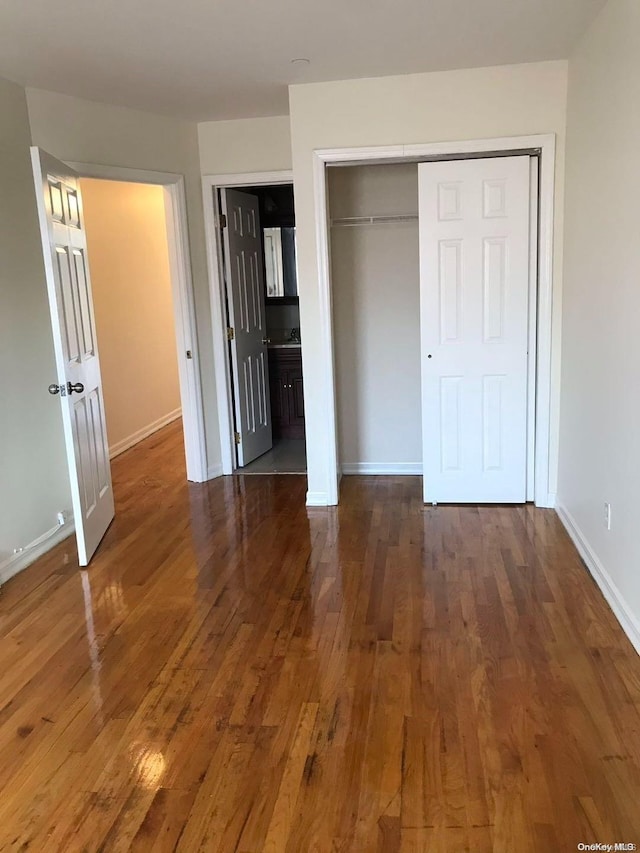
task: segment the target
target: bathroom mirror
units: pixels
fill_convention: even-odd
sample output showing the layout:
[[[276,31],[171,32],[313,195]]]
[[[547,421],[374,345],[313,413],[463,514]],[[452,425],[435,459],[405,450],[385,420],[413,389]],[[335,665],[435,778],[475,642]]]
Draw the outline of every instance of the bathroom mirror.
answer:
[[[296,227],[270,227],[263,229],[265,262],[265,271],[266,295],[268,300],[297,301],[298,293],[296,263]]]

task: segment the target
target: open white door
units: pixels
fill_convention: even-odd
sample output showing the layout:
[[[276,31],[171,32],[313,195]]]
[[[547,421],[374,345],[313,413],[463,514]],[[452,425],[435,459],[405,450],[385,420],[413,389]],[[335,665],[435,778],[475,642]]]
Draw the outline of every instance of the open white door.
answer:
[[[87,565],[114,516],[114,506],[102,390],[81,199],[77,176],[70,168],[34,146],[31,150],[58,377],[48,392],[60,395],[80,566]]]
[[[527,446],[527,405],[530,178],[529,157],[508,157],[425,163],[419,164],[419,202],[424,502],[524,502],[526,498]]]
[[[249,194],[226,188],[221,192],[223,213],[226,218],[226,226],[223,231],[224,238],[225,272],[231,333],[231,348],[236,428],[239,434],[238,463],[240,468],[272,448],[272,426],[270,405],[264,281],[258,199]]]

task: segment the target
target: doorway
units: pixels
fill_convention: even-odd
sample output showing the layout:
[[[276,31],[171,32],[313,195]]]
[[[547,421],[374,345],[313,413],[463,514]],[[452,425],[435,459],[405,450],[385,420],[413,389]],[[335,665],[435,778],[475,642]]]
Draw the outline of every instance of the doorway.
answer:
[[[207,478],[203,419],[190,268],[186,238],[186,209],[182,176],[107,167],[63,163],[35,146],[31,151],[47,288],[50,308],[57,376],[47,391],[60,400],[79,561],[82,566],[88,564],[114,516],[114,506],[104,401],[91,282],[80,182],[81,176],[161,185],[164,193],[164,210],[178,356],[178,369],[188,478],[201,481]],[[117,381],[126,383],[127,375],[117,377]]]
[[[177,174],[75,162],[70,162],[68,166],[76,172],[80,180],[89,179],[111,182],[131,183],[159,188],[163,195],[165,218],[165,231],[168,249],[173,316],[173,325],[176,347],[180,397],[180,407],[186,464],[187,480],[194,482],[204,482],[214,475],[208,470],[205,437],[204,414],[200,373],[200,363],[197,339],[194,295],[189,245],[184,177]]]
[[[82,177],[80,181],[90,271],[110,459],[116,457],[182,416],[164,194],[162,186]]]
[[[229,370],[225,378],[231,397],[231,429],[233,440],[232,468],[239,474],[302,474],[306,472],[305,420],[297,278],[295,205],[292,183],[283,181],[278,183],[238,184],[217,187],[213,194],[220,251],[220,275],[223,282],[221,306],[227,333],[226,362]]]

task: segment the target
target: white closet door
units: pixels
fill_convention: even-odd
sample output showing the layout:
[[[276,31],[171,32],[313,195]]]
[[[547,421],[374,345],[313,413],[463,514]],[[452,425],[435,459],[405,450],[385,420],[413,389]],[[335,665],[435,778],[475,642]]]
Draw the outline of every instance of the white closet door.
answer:
[[[424,502],[524,502],[526,498],[529,241],[529,157],[521,156],[419,164],[421,330]]]

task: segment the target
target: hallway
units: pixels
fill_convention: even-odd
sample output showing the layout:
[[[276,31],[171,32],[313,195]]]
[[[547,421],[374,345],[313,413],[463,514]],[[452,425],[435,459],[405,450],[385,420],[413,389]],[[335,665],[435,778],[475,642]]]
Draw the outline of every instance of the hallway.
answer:
[[[553,511],[525,507],[423,507],[418,477],[344,477],[339,509],[306,509],[304,476],[226,476],[201,485],[186,483],[179,420],[113,461],[116,516],[87,572],[78,570],[72,537],[6,584],[0,596],[0,850],[67,851],[291,851],[417,851],[518,853],[575,850],[578,842],[640,842],[640,661],[593,583]]]

